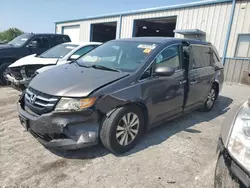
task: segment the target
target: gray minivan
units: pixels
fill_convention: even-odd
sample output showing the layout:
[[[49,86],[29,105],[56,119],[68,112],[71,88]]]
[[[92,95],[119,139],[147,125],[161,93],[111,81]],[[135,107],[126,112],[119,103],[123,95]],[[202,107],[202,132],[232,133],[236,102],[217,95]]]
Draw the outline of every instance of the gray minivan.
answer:
[[[19,100],[18,109],[21,124],[45,146],[66,149],[75,149],[93,145],[100,142],[113,153],[121,153],[130,151],[146,131],[166,121],[197,109],[208,111],[212,109],[221,89],[224,77],[223,68],[216,50],[210,43],[194,40],[158,37],[143,37],[141,38],[121,39],[108,42],[90,52],[71,64],[63,65],[38,75],[34,78]]]

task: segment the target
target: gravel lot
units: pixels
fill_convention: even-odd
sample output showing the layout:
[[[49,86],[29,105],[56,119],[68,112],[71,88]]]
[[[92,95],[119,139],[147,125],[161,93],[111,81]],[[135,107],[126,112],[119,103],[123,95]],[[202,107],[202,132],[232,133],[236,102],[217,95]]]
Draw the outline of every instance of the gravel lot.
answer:
[[[121,156],[115,156],[111,154],[101,146],[70,152],[49,151],[40,144],[27,132],[22,128],[17,117],[16,106],[19,92],[9,88],[0,88],[0,188],[11,187],[35,188],[36,187],[82,187],[86,188],[91,187],[136,187],[140,188],[145,187],[151,188],[158,187],[213,187],[213,178],[216,159],[216,146],[221,124],[231,107],[245,101],[250,93],[250,87],[238,85],[225,84],[221,95],[213,111],[208,113],[194,112],[167,123],[150,131],[132,151]]]

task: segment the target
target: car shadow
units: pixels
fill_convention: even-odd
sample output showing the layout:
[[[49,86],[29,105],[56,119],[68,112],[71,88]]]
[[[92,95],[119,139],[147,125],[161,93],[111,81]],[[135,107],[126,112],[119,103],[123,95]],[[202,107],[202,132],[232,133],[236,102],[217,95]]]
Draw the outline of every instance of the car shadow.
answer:
[[[210,121],[221,115],[225,114],[230,108],[229,106],[233,101],[232,99],[224,96],[220,96],[215,105],[212,111],[208,112],[203,112],[195,111],[180,117],[168,122],[165,122],[161,125],[153,129],[146,133],[139,143],[135,147],[135,148],[128,152],[124,154],[120,155],[114,155],[118,157],[128,156],[146,149],[147,148],[156,145],[158,145],[165,141],[172,136],[182,131],[194,134],[202,134],[202,132],[198,130],[191,128],[195,125],[204,122]],[[66,151],[54,150],[48,149],[53,153],[61,157],[72,159],[92,159],[105,156],[111,153],[104,148],[100,143],[98,146],[71,151]]]

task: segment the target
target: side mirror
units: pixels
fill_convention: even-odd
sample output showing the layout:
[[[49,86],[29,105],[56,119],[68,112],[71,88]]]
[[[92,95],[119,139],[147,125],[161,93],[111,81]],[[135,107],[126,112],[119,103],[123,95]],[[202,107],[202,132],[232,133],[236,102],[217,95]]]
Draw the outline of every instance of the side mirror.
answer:
[[[79,55],[75,55],[77,54],[73,55],[67,60],[72,61],[73,61],[79,58],[81,56]]]
[[[31,43],[26,46],[26,47],[31,48],[37,48],[38,46],[38,45],[37,41],[32,41]]]
[[[165,77],[169,76],[172,76],[175,72],[175,68],[172,67],[160,66],[156,68],[154,72],[156,76],[167,76]]]

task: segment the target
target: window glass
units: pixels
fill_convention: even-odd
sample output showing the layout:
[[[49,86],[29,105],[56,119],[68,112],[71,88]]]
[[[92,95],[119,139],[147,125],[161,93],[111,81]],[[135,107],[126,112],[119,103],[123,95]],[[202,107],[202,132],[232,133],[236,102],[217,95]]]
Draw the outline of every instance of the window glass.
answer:
[[[42,48],[49,48],[49,41],[47,37],[42,37],[41,40],[42,40],[41,47]]]
[[[43,53],[38,57],[42,58],[63,58],[65,56],[77,47],[77,45],[69,44],[60,44],[62,45],[58,45],[50,49]]]
[[[132,41],[111,41],[106,43],[91,51],[78,60],[77,59],[77,63],[81,66],[81,65],[86,66],[99,65],[107,67],[112,69],[116,69],[125,72],[131,72],[135,70],[139,67],[141,66],[144,61],[152,52],[156,48],[157,44],[153,43]]]
[[[79,57],[86,54],[87,53],[96,47],[97,46],[87,46],[83,47],[72,54],[72,57],[74,55],[75,56],[79,56]]]
[[[34,41],[37,43],[37,48],[42,48],[43,44],[42,39],[41,37],[35,37],[34,39],[33,38],[31,42],[35,42]]]
[[[238,40],[236,47],[236,51],[235,56],[238,57],[246,58],[250,57],[250,34],[246,34],[242,35],[239,35]]]
[[[192,69],[194,69],[210,66],[211,64],[211,54],[210,47],[203,46],[199,45],[200,46],[193,45],[191,49],[191,53],[193,58],[192,59],[191,63]]]
[[[58,36],[53,36],[52,38],[52,42],[53,46],[63,43],[68,42],[62,38],[64,37]]]
[[[24,45],[26,42],[26,41],[30,39],[32,35],[30,34],[23,34],[19,36],[14,39],[7,44],[10,44],[14,46],[18,46],[16,47]]]
[[[219,62],[220,62],[220,60],[215,53],[211,47],[212,57],[212,62],[213,64]]]
[[[176,68],[176,70],[182,69],[181,68],[181,66],[179,52],[179,46],[177,45],[175,46],[174,46],[167,48],[157,56],[155,61],[156,63],[156,67],[159,66],[166,66]]]
[[[152,69],[153,71],[152,66],[148,68],[143,74],[140,79],[141,80],[151,77],[152,73]]]

